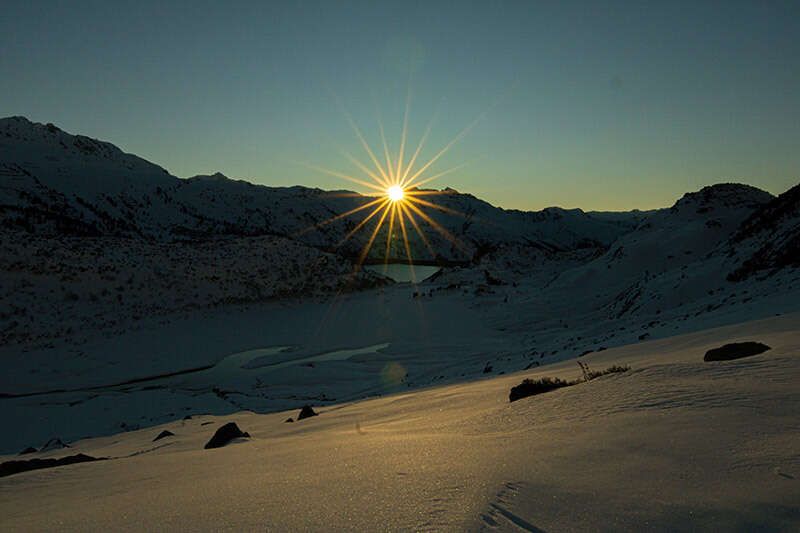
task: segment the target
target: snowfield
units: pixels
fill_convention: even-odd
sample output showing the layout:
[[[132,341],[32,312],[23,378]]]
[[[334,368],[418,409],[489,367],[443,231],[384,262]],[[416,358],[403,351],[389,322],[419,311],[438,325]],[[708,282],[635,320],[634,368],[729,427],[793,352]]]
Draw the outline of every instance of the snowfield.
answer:
[[[631,370],[509,404],[507,391],[524,377],[548,376],[577,377],[579,368],[571,361],[486,380],[442,386],[317,409],[319,416],[288,424],[283,421],[297,411],[261,415],[245,411],[222,417],[206,415],[121,434],[75,442],[71,449],[48,452],[41,456],[62,456],[79,452],[111,460],[22,473],[0,479],[0,525],[6,530],[152,530],[156,529],[243,530],[483,530],[490,531],[641,530],[657,531],[732,530],[791,531],[800,527],[800,453],[798,446],[800,399],[795,388],[800,376],[800,315],[795,314],[617,348],[582,358],[594,369],[624,362]],[[733,341],[756,339],[773,348],[762,355],[732,361],[708,363],[702,361],[705,350]],[[217,427],[231,420],[252,436],[216,450],[202,449]],[[151,442],[165,428],[176,435]]]

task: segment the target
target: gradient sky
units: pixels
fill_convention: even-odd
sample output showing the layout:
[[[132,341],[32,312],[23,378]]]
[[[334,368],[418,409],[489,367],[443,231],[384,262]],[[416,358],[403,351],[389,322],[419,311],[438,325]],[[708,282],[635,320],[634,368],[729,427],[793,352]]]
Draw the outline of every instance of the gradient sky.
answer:
[[[391,142],[398,141],[407,87],[412,85],[411,142],[415,142],[434,113],[437,117],[425,154],[431,155],[477,117],[484,115],[468,135],[435,165],[439,170],[468,161],[469,166],[429,185],[451,186],[506,208],[537,209],[552,205],[590,209],[650,208],[671,205],[682,193],[719,181],[742,181],[778,194],[800,180],[800,2],[474,2],[123,2],[48,2],[4,0],[0,22],[0,116],[19,115],[112,142],[183,177],[216,171],[269,186],[300,184],[331,189],[358,188],[342,180],[309,171],[297,161],[355,172],[339,152],[342,148],[363,155],[337,101],[352,114],[374,146],[378,144],[377,115],[382,114]]]

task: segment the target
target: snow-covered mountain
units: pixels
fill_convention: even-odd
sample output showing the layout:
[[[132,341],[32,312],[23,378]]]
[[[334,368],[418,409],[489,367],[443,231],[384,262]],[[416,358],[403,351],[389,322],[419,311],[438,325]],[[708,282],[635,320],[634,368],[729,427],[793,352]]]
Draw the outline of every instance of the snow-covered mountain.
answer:
[[[800,267],[800,185],[797,185],[763,205],[743,222],[728,242],[729,254],[739,263],[736,269],[729,274],[728,279],[732,281],[744,280],[758,272],[776,272],[785,267]]]
[[[66,133],[54,125],[33,123],[22,117],[0,118],[0,172],[3,178],[0,200],[0,221],[6,228],[18,228],[37,233],[129,237],[134,236],[164,242],[225,236],[278,235],[353,257],[363,246],[369,232],[360,232],[343,246],[337,246],[360,220],[359,215],[322,225],[328,219],[372,200],[346,191],[325,191],[303,187],[266,187],[228,178],[220,173],[181,180],[160,167],[122,151],[108,143]],[[607,245],[635,224],[637,215],[611,218],[552,207],[539,212],[508,211],[448,188],[433,200],[443,208],[420,207],[459,240],[456,247],[422,220],[437,256],[447,260],[468,260],[486,244],[533,244],[557,250]],[[410,234],[415,258],[435,259],[414,232]],[[399,258],[405,257],[404,247],[398,246],[392,252]]]
[[[220,173],[180,179],[160,167],[107,143],[18,117],[0,119],[0,219],[4,280],[0,288],[0,333],[6,342],[30,342],[75,336],[76,331],[100,329],[122,330],[138,318],[240,302],[257,302],[287,295],[308,295],[377,285],[386,282],[367,272],[353,272],[353,263],[371,232],[363,230],[341,244],[368,210],[351,217],[334,218],[372,199],[346,191],[325,191],[303,187],[267,187],[229,178]],[[578,209],[549,208],[536,212],[499,209],[471,195],[448,188],[423,197],[439,207],[419,207],[455,238],[455,243],[419,218],[428,246],[409,228],[412,254],[416,260],[456,261],[467,267],[445,269],[435,281],[442,287],[458,287],[488,295],[494,286],[522,285],[539,300],[550,294],[550,315],[566,300],[571,307],[557,312],[575,314],[574,300],[583,298],[587,320],[651,317],[645,323],[681,318],[734,301],[735,283],[760,272],[775,273],[798,264],[800,188],[796,187],[777,197],[748,185],[719,184],[688,193],[670,208],[622,213],[588,213]],[[396,234],[389,251],[394,259],[405,259],[406,252]],[[536,303],[530,316],[548,320]],[[384,255],[384,244],[373,249],[373,258]],[[387,242],[385,226],[376,242]]]

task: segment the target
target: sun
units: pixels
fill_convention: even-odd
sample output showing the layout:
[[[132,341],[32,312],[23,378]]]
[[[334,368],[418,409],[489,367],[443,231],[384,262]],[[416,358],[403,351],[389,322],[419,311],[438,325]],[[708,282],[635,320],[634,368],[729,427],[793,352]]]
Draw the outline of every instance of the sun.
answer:
[[[386,227],[385,262],[400,260],[390,257],[393,242],[402,243],[406,258],[413,270],[414,263],[409,235],[414,230],[433,258],[439,256],[423,230],[423,223],[466,254],[470,251],[459,239],[423,210],[430,209],[464,217],[468,215],[425,198],[451,194],[450,190],[438,191],[420,189],[424,184],[463,168],[463,163],[435,173],[429,169],[478,123],[480,115],[422,165],[418,160],[433,123],[433,118],[428,124],[411,156],[406,151],[410,97],[408,95],[398,151],[394,153],[389,149],[382,122],[378,123],[385,162],[373,150],[351,116],[345,110],[345,116],[369,159],[367,164],[345,151],[341,153],[363,174],[358,177],[346,173],[308,164],[300,163],[313,170],[350,181],[371,190],[366,197],[357,192],[344,192],[344,196],[365,197],[365,202],[347,211],[311,225],[300,232],[300,234],[318,229],[334,222],[366,211],[362,218],[339,242],[336,247],[341,247],[372,220],[372,230],[367,229],[369,236],[354,264],[357,271],[361,268],[382,228]]]
[[[393,185],[388,187],[386,192],[388,197],[392,202],[396,202],[401,201],[404,197],[405,193],[403,189],[400,185]]]

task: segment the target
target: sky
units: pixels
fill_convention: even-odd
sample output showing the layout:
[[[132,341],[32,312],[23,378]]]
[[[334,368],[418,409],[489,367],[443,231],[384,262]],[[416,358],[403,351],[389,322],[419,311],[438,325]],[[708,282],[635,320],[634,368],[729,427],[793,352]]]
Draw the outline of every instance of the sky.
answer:
[[[745,182],[778,194],[800,181],[800,3],[779,1],[605,2],[466,1],[258,2],[56,2],[4,0],[0,24],[0,116],[18,115],[114,143],[183,177],[217,172],[268,186],[303,185],[328,189],[367,189],[309,168],[309,164],[357,176],[358,171],[341,152],[369,161],[347,120],[350,115],[374,149],[380,149],[379,120],[385,127],[389,144],[397,151],[407,98],[410,102],[408,146],[415,147],[428,123],[433,125],[418,161],[431,157],[468,127],[466,134],[430,168],[430,174],[463,164],[462,168],[427,185],[435,188],[452,187],[506,208],[535,209],[556,205],[597,211],[668,206],[685,193],[718,182]]]

